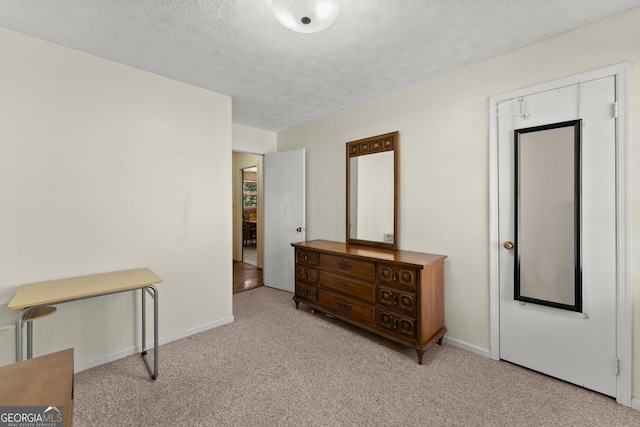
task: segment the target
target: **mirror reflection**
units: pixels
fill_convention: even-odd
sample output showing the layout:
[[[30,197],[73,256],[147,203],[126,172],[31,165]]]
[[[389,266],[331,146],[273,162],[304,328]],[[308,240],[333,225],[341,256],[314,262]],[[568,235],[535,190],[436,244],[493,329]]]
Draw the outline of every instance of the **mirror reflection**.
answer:
[[[530,128],[515,130],[516,154],[516,262],[514,299],[575,311],[581,311],[580,218],[580,121],[576,120]]]
[[[397,132],[347,143],[347,242],[388,248],[397,249],[397,225],[396,220],[397,206],[396,202],[397,182]]]
[[[394,195],[393,164],[393,152],[376,153],[365,156],[354,157],[350,159],[351,177],[351,192],[350,203],[352,207],[350,218],[350,238],[355,239],[389,243],[393,243],[394,237],[393,232],[394,216],[393,199]]]

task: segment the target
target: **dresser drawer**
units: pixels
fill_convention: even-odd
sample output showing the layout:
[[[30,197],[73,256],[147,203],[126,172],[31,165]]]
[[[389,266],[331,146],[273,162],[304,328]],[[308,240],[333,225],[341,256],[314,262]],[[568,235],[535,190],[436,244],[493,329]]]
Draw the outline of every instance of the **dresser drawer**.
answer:
[[[417,323],[415,318],[400,315],[379,308],[377,319],[377,325],[382,328],[390,331],[407,338],[416,338],[417,334]]]
[[[310,302],[315,303],[317,302],[317,287],[313,285],[308,285],[310,284],[296,282],[295,287],[295,294],[297,298]]]
[[[415,315],[417,311],[417,299],[415,293],[400,290],[392,288],[387,288],[380,286],[378,288],[378,304],[383,307],[409,314]]]
[[[318,304],[335,313],[350,317],[371,324],[375,324],[375,310],[374,306],[357,300],[328,291],[322,289],[318,289]]]
[[[373,284],[342,276],[341,276],[321,271],[319,273],[319,285],[342,293],[374,303],[375,301],[375,287]]]
[[[412,289],[416,289],[418,282],[419,273],[417,269],[390,264],[379,264],[377,267],[377,273],[378,283],[391,286],[402,287]]]
[[[357,260],[343,257],[324,254],[319,254],[319,266],[324,269],[330,270],[360,278],[373,281],[375,277],[375,265],[373,262]]]
[[[296,275],[295,276],[297,281],[305,282],[311,284],[316,284],[318,279],[318,272],[315,268],[310,268],[300,265],[296,265],[295,268]]]
[[[295,254],[296,263],[301,264],[313,266],[317,266],[318,254],[314,251],[310,251],[302,249],[296,249]]]

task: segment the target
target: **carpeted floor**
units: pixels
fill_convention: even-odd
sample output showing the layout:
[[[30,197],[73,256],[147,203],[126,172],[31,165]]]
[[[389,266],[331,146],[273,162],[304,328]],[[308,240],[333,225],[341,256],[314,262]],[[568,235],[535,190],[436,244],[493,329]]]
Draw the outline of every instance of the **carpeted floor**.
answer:
[[[448,345],[434,346],[426,352],[424,365],[417,365],[414,351],[317,313],[312,314],[303,306],[297,311],[289,293],[263,287],[234,295],[234,323],[161,346],[159,378],[155,382],[150,379],[138,354],[79,373],[75,377],[74,426],[434,426],[640,426],[640,412],[620,405],[612,399],[504,362],[494,361]]]

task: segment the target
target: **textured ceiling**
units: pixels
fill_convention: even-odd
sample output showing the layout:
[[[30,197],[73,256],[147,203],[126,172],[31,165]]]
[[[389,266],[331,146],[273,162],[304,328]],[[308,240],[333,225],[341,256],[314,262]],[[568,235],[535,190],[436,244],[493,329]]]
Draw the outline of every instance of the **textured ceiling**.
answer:
[[[639,6],[640,0],[340,0],[340,16],[332,26],[320,33],[302,34],[291,32],[280,25],[270,13],[270,0],[0,0],[0,26],[230,96],[233,100],[233,122],[263,129],[277,131],[337,111],[479,61]]]

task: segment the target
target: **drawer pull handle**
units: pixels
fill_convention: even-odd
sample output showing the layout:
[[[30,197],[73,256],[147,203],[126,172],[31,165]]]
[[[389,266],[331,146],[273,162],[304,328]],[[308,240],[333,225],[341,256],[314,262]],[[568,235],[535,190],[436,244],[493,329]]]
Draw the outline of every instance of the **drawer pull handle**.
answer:
[[[393,326],[394,329],[397,329],[398,324],[398,320],[396,319],[394,319]]]
[[[351,269],[352,265],[348,263],[341,261],[339,263],[338,261],[338,266],[343,269]]]
[[[393,274],[393,279],[394,281],[398,281],[398,273],[396,270]]]
[[[346,287],[352,287],[352,284],[351,284],[347,282],[341,281],[337,281],[336,283],[341,286]]]
[[[351,310],[352,306],[346,303],[341,301],[337,301],[337,303],[338,307],[339,307],[346,310]]]
[[[397,306],[398,302],[398,295],[394,295],[394,304],[396,304]]]

